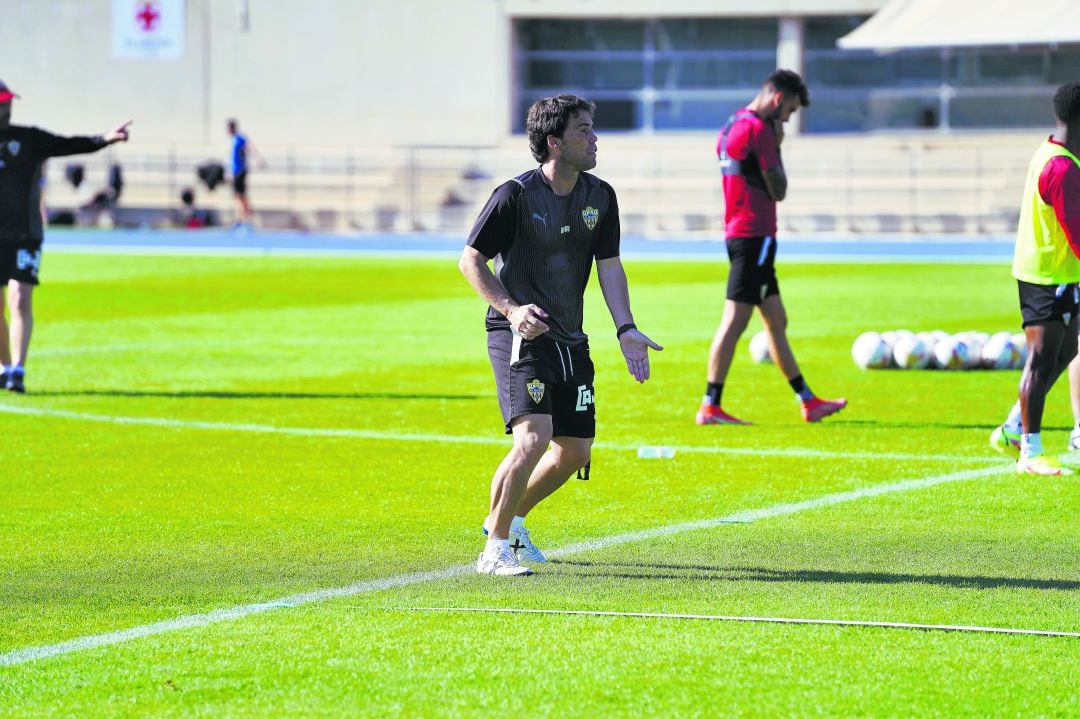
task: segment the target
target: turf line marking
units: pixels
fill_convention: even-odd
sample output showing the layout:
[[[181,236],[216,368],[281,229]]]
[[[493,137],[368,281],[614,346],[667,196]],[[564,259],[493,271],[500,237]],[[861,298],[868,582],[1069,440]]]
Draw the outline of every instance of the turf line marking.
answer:
[[[315,590],[264,602],[236,606],[115,631],[81,637],[59,643],[15,650],[0,655],[0,667],[16,665],[94,648],[124,643],[136,639],[180,630],[197,628],[275,610],[428,582],[465,576],[475,572],[475,564],[470,563],[429,571],[411,573],[359,582],[343,587]],[[891,483],[831,494],[799,502],[783,503],[764,508],[739,511],[724,517],[688,522],[602,537],[551,550],[548,555],[555,558],[598,549],[731,524],[789,515],[808,510],[889,494],[923,489],[939,485],[991,476],[1006,471],[999,465]]]
[[[658,613],[603,611],[504,608],[405,607],[401,611],[483,613],[534,614],[603,617],[697,620],[757,623],[769,623],[807,625],[820,625],[887,628],[932,631],[965,632],[1079,638],[1080,632],[1072,632],[960,625],[941,625],[899,622],[796,618]]]
[[[63,419],[121,425],[152,426],[169,428],[322,437],[352,438],[376,440],[509,446],[510,440],[504,436],[474,436],[425,433],[404,433],[344,428],[321,428],[287,427],[248,423],[228,423],[162,418],[108,415],[13,405],[0,402],[0,413],[58,418]],[[752,456],[791,457],[811,459],[856,459],[943,462],[962,462],[986,464],[988,457],[956,455],[911,454],[890,452],[838,452],[804,448],[763,448],[708,446],[674,446],[675,452]],[[637,451],[641,445],[595,442],[594,448],[621,451]]]

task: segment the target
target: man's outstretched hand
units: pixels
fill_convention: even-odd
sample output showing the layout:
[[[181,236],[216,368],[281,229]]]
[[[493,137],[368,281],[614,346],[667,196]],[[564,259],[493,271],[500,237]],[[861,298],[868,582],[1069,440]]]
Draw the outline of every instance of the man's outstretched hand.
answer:
[[[106,132],[103,136],[104,140],[109,144],[113,144],[119,142],[126,142],[129,137],[128,127],[133,123],[133,120],[129,120]]]
[[[639,383],[644,383],[650,376],[650,368],[648,352],[650,348],[657,351],[662,351],[663,347],[653,341],[637,329],[632,329],[623,333],[619,338],[622,353],[626,361],[629,372]]]

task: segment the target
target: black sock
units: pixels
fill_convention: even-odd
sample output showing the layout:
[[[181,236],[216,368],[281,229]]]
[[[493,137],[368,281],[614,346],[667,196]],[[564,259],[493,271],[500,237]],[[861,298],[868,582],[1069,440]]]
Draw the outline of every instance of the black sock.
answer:
[[[716,406],[720,406],[723,389],[723,383],[713,383],[709,382],[707,386],[705,398],[709,404]]]
[[[791,387],[801,400],[808,400],[814,397],[813,393],[809,388],[801,374],[788,380]]]

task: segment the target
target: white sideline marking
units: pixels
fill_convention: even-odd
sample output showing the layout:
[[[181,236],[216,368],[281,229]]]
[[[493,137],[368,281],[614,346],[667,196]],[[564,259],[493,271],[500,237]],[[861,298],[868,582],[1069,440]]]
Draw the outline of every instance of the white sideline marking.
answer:
[[[475,436],[426,433],[403,433],[345,428],[321,428],[287,427],[248,423],[226,423],[164,418],[109,415],[20,406],[0,402],[0,413],[48,417],[113,424],[166,427],[171,428],[324,437],[337,437],[395,441],[449,443],[509,446],[510,439],[505,436]],[[706,446],[674,446],[676,452],[757,456],[792,457],[829,459],[874,459],[878,460],[962,462],[984,464],[988,461],[987,457],[956,455],[911,454],[888,452],[841,452],[802,448],[761,448]],[[641,445],[595,442],[594,448],[636,452]]]
[[[403,611],[535,614],[635,618],[678,619],[811,625],[825,625],[947,631],[1080,638],[1080,632],[1071,632],[960,625],[941,625],[899,622],[822,619],[685,614],[632,612],[509,608],[459,608],[437,607],[406,607]]]
[[[469,563],[426,572],[419,572],[363,581],[343,587],[315,590],[261,603],[255,603],[190,615],[122,630],[86,636],[59,643],[15,650],[0,655],[0,666],[10,666],[99,647],[113,645],[144,637],[185,629],[198,628],[272,610],[467,575],[475,571],[475,564]],[[753,510],[743,510],[723,517],[669,525],[593,539],[550,551],[548,555],[554,558],[587,551],[733,523],[739,523],[793,514],[799,512],[887,494],[923,489],[938,485],[981,478],[1006,471],[999,465],[903,481],[832,494],[800,502],[784,503]]]

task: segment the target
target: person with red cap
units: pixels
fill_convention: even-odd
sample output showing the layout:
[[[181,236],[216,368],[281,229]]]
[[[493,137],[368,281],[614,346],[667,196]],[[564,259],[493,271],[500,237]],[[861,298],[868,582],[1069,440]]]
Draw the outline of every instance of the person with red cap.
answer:
[[[21,393],[25,391],[25,366],[33,323],[31,298],[33,289],[39,282],[38,278],[43,240],[43,224],[40,212],[40,179],[42,164],[47,158],[95,152],[108,145],[128,140],[130,119],[101,135],[63,137],[38,128],[11,124],[12,101],[18,96],[0,79],[0,280],[7,283],[7,303],[10,308],[10,329],[5,320],[0,299],[0,361],[4,365],[0,377],[6,390]]]

